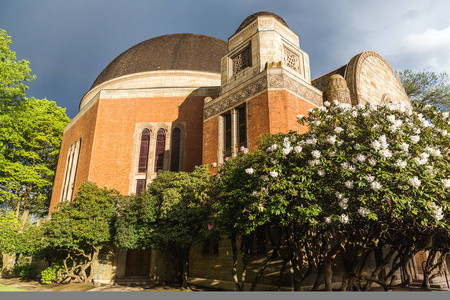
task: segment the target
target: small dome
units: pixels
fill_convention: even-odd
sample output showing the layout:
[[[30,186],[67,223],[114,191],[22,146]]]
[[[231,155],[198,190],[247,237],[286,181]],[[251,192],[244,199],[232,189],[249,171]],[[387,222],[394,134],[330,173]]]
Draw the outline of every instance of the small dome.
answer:
[[[272,16],[274,17],[280,22],[284,25],[289,28],[289,27],[287,24],[281,17],[274,13],[266,11],[260,11],[249,16],[243,21],[236,31],[235,34],[242,30],[244,28],[255,20],[259,16]]]
[[[216,73],[220,73],[220,66],[221,58],[227,54],[227,42],[213,37],[196,34],[171,34],[153,38],[142,42],[132,47],[124,52],[111,62],[99,75],[91,87],[91,89],[100,84],[109,80],[130,74],[149,71],[168,70],[178,70],[201,71]]]

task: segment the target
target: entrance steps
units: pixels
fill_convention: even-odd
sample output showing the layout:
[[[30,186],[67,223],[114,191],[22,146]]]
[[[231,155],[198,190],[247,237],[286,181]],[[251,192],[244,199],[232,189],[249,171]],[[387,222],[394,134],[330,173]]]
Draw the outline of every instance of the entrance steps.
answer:
[[[117,278],[116,277],[115,284],[116,285],[129,286],[146,285],[150,285],[154,284],[153,280],[148,276],[125,276],[127,277]]]
[[[442,277],[437,277],[430,281],[430,287],[431,289],[444,290],[449,290],[446,279],[443,275]],[[422,288],[423,276],[419,276],[417,279],[413,279],[413,283],[409,285],[409,287],[416,288]],[[450,281],[449,274],[447,274],[448,282],[450,285]]]

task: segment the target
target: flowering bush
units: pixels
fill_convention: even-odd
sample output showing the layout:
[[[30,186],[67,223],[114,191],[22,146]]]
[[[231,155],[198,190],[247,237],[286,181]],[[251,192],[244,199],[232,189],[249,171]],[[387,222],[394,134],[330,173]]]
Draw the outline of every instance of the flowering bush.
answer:
[[[290,249],[290,259],[293,265],[298,265],[298,276],[308,275],[310,264],[329,264],[331,259],[340,251],[349,271],[343,285],[344,289],[356,279],[362,280],[361,269],[367,254],[388,244],[394,249],[409,245],[397,258],[399,267],[407,262],[411,255],[430,244],[425,242],[432,235],[449,229],[450,143],[449,134],[450,122],[449,113],[438,111],[431,106],[415,109],[399,104],[363,104],[353,107],[341,105],[335,101],[316,109],[310,109],[307,116],[298,116],[299,123],[310,127],[310,131],[304,134],[294,132],[267,136],[262,139],[259,151],[251,156],[233,158],[225,163],[217,179],[221,191],[229,191],[224,205],[236,205],[237,201],[241,206],[233,206],[240,217],[232,220],[247,225],[249,221],[259,220],[259,224],[266,222],[272,226],[280,223],[290,235],[299,235],[294,242],[288,238],[278,246]],[[376,281],[377,269],[367,281]],[[296,262],[294,253],[302,253]],[[405,236],[405,232],[415,232],[412,236]],[[388,277],[393,277],[395,267]],[[319,255],[318,248],[325,254]],[[326,280],[331,280],[328,272]]]

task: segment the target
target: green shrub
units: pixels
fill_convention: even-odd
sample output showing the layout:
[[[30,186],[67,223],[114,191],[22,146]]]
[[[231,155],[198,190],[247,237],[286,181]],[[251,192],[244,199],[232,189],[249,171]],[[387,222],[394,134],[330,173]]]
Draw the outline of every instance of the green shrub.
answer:
[[[50,266],[41,272],[41,278],[40,280],[41,284],[49,284],[53,281],[56,280],[60,280],[62,279],[62,275],[63,265],[60,263],[52,263]]]
[[[27,264],[29,265],[18,265],[14,266],[13,270],[14,274],[15,274],[20,277],[26,279],[32,279],[36,278],[39,273],[36,267],[36,266]]]

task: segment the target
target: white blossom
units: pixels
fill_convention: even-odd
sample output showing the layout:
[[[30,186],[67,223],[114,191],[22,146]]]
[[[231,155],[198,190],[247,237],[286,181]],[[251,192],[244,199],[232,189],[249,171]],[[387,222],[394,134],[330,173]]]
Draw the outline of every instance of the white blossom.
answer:
[[[271,172],[269,173],[271,177],[276,178],[278,176],[278,172],[274,170],[273,171],[269,171]]]
[[[308,163],[310,166],[314,166],[320,163],[321,162],[317,159],[313,159],[315,160],[309,160]]]
[[[279,146],[276,144],[274,144],[272,145],[266,149],[266,152],[271,152],[275,150],[277,150],[275,149]]]
[[[272,158],[270,158],[270,163],[271,161],[272,165],[276,165],[278,163],[278,159]]]
[[[421,133],[421,132],[420,128],[413,128],[413,133],[417,135]]]
[[[212,165],[213,167],[217,167],[217,163],[215,162],[213,162]]]
[[[441,181],[443,184],[444,188],[450,188],[450,179],[441,179]]]
[[[252,174],[254,173],[254,169],[252,168],[247,168],[245,171],[246,173],[251,175]]]
[[[414,135],[410,137],[413,144],[415,144],[419,142],[420,138],[420,136],[416,135]]]
[[[308,114],[312,114],[314,111],[314,109],[310,108],[307,110]]]
[[[382,185],[376,181],[375,181],[371,183],[371,188],[375,191],[377,191],[381,189],[382,187]]]
[[[400,149],[405,152],[407,152],[409,147],[409,144],[408,144],[404,142],[400,145]]]
[[[294,151],[297,153],[300,153],[302,150],[302,146],[298,145],[294,147]]]
[[[358,116],[358,112],[356,111],[352,111],[351,116],[352,114],[352,117],[356,118]]]
[[[324,219],[325,223],[330,224],[332,220],[331,217],[327,217]]]
[[[326,101],[323,103],[325,107],[328,107],[332,104],[330,102]]]
[[[325,174],[324,170],[320,169],[317,171],[317,172],[319,176],[323,177]]]
[[[258,196],[258,192],[257,191],[253,191],[252,194],[254,196]]]
[[[330,136],[325,140],[326,142],[331,144],[334,145],[336,141],[336,135],[331,135],[333,136]]]
[[[375,166],[377,162],[375,158],[370,158],[369,157],[368,162],[371,166]]]
[[[363,217],[367,217],[370,213],[370,210],[367,208],[361,207],[358,209],[358,213]]]
[[[319,106],[319,111],[327,111],[327,108],[325,106],[321,106],[320,108]]]
[[[321,121],[317,120],[313,121],[311,123],[316,126],[319,126],[321,123]]]
[[[313,150],[311,153],[312,156],[316,159],[320,158],[321,154],[320,151],[316,150]]]
[[[392,153],[391,151],[387,149],[384,149],[379,151],[380,156],[382,156],[384,158],[390,158],[392,157]]]
[[[347,224],[349,221],[349,219],[347,215],[345,214],[341,214],[343,215],[339,216],[339,221],[344,224]]]
[[[374,181],[375,178],[370,174],[369,174],[364,177],[369,183]]]
[[[434,214],[435,219],[439,221],[443,219],[443,212],[442,207],[439,206],[433,202],[433,203],[430,204],[432,210],[433,216]]]
[[[405,168],[407,166],[407,162],[400,159],[398,159],[395,163],[394,165],[397,167],[401,168]]]
[[[290,147],[286,147],[282,149],[283,156],[284,154],[285,156],[289,154],[292,150],[292,147],[288,146]]]
[[[349,207],[348,206],[347,202],[341,201],[340,200],[339,205],[343,210],[345,210]]]
[[[421,181],[419,180],[417,176],[413,177],[415,178],[411,178],[408,180],[408,184],[409,184],[414,187],[419,187],[421,185]]]
[[[343,143],[343,141],[342,140],[338,140],[340,141],[336,141],[338,142],[336,143],[339,148]]]
[[[446,120],[449,116],[450,115],[449,112],[443,112],[442,115],[443,120]]]
[[[372,127],[372,130],[376,131],[379,130],[379,125],[378,124],[374,124]]]
[[[335,99],[332,101],[334,105],[339,106],[340,106],[340,102],[336,99]]]
[[[306,116],[299,114],[301,115],[297,115],[297,119],[300,120],[304,119],[305,117]]]
[[[356,171],[356,167],[351,165],[350,166],[349,164],[348,169],[350,172],[355,172]]]
[[[343,131],[343,128],[340,127],[336,127],[334,131],[338,134]]]
[[[396,119],[395,116],[396,115],[389,115],[385,118],[392,123],[394,123],[395,119]]]
[[[347,188],[349,189],[353,189],[354,186],[352,181],[347,181],[344,183]]]
[[[377,150],[380,149],[381,145],[381,143],[379,141],[375,140],[371,142],[370,145],[373,149]]]
[[[317,144],[317,139],[313,137],[305,140],[306,144],[315,145]]]
[[[338,199],[341,200],[343,198],[343,194],[339,193],[341,192],[336,192],[335,194]]]

